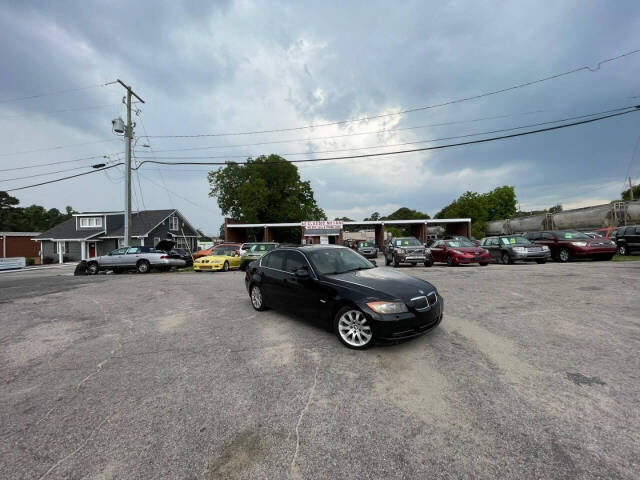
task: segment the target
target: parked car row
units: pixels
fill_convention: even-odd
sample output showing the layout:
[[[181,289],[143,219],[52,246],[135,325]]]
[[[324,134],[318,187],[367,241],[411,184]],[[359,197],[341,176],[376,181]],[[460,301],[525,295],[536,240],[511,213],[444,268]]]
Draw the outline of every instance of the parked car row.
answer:
[[[162,240],[155,247],[145,246],[132,246],[119,248],[104,255],[93,258],[87,261],[87,273],[93,275],[103,271],[112,271],[116,274],[135,269],[138,273],[148,273],[153,269],[166,271],[174,267],[184,267],[187,263],[179,249],[174,249],[175,242],[168,240]]]

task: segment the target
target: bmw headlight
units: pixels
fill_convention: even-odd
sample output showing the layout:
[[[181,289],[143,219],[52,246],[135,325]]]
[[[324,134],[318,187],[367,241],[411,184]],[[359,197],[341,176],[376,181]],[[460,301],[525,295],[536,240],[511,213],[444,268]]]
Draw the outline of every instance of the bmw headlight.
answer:
[[[406,253],[405,249],[399,248],[395,250],[397,251],[396,252],[400,254],[404,254]]]
[[[582,242],[578,241],[580,242],[571,242],[572,245],[579,247],[585,247],[587,246],[587,242]]]
[[[549,247],[547,245],[543,245],[542,248],[543,251],[549,251]]]
[[[388,314],[403,313],[408,312],[407,306],[401,302],[390,302],[379,301],[375,302],[370,302],[366,304],[370,309],[377,313],[384,314]]]

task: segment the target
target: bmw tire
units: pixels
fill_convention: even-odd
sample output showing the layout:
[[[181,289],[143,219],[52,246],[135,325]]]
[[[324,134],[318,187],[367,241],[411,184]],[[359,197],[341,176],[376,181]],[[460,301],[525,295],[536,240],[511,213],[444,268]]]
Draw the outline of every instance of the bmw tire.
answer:
[[[339,339],[346,347],[357,350],[362,350],[371,347],[375,342],[375,333],[370,323],[370,321],[362,311],[354,306],[345,306],[336,313],[334,320],[334,330]]]

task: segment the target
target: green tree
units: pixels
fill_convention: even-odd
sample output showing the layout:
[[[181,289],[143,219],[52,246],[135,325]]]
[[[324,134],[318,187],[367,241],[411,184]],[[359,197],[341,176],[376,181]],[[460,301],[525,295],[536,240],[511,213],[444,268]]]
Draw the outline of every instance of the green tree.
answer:
[[[18,199],[0,191],[0,230],[13,231],[45,231],[70,218],[74,212],[71,206],[66,206],[66,213],[61,213],[58,209],[54,208],[47,210],[43,207],[39,205],[33,205],[26,207],[20,207]]]
[[[217,198],[218,204],[223,214],[247,223],[296,222],[307,220],[326,220],[326,214],[317,204],[309,181],[302,181],[296,166],[277,155],[270,155],[247,159],[247,164],[241,165],[230,161],[224,168],[209,172],[210,196]]]
[[[351,222],[356,221],[348,217],[344,216],[345,217],[335,217],[334,220],[337,221],[347,222]]]
[[[428,214],[405,207],[401,207],[389,215],[376,218],[376,220],[408,220],[427,219],[431,218]],[[406,227],[392,226],[387,226],[384,228],[395,237],[410,236],[410,228]]]
[[[373,212],[371,216],[367,218],[364,218],[364,221],[376,221],[380,220],[380,213],[378,212]]]
[[[472,224],[472,235],[477,238],[484,236],[485,228],[487,221],[509,218],[516,215],[516,199],[514,187],[508,186],[502,186],[484,194],[468,191],[448,205],[436,214],[435,218],[471,218]]]
[[[637,185],[633,186],[633,197],[635,201],[640,200],[640,185]],[[622,200],[626,201],[630,201],[631,199],[630,192],[631,194],[631,190],[630,188],[625,190],[621,193],[621,196]]]
[[[405,220],[428,219],[432,218],[428,214],[415,210],[413,210],[407,207],[401,207],[389,215],[379,218],[382,220]]]
[[[553,214],[555,213],[559,213],[563,211],[563,207],[562,204],[556,204],[548,209],[548,212]]]

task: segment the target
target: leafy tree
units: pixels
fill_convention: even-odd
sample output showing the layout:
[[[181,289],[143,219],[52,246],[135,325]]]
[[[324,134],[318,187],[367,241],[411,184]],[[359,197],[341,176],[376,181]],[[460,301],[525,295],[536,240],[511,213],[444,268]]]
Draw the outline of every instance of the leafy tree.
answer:
[[[230,161],[224,168],[209,172],[210,196],[217,198],[218,204],[223,214],[247,223],[296,222],[307,220],[321,220],[326,219],[325,213],[317,204],[309,181],[302,181],[296,166],[277,155],[271,155],[248,159],[246,164],[242,165]]]
[[[10,230],[7,226],[7,222],[10,214],[15,210],[15,206],[19,204],[19,200],[17,198],[13,197],[4,191],[0,191],[0,230]]]
[[[367,218],[364,218],[364,221],[376,221],[380,220],[380,213],[378,212],[373,212],[371,216]]]
[[[45,231],[64,221],[68,220],[74,212],[73,207],[67,206],[64,214],[55,208],[47,210],[43,207],[39,205],[33,205],[26,207],[19,207],[19,200],[9,195],[5,192],[0,192],[0,230],[13,231]]]
[[[406,220],[425,219],[429,219],[431,218],[428,214],[415,210],[405,207],[401,207],[394,212],[387,216],[381,217],[380,220]]]
[[[497,220],[512,217],[516,212],[516,196],[514,186],[503,186],[494,189],[486,194],[487,208],[487,220]]]
[[[556,204],[548,209],[548,212],[553,214],[555,213],[559,213],[563,211],[563,207],[562,204]]]
[[[637,185],[633,186],[633,197],[635,201],[640,200],[640,185]],[[621,196],[622,200],[626,201],[630,201],[631,199],[630,192],[631,194],[631,190],[630,188],[625,190],[621,193]]]
[[[472,236],[479,238],[484,236],[486,222],[489,221],[513,217],[516,213],[516,199],[514,187],[508,186],[503,186],[495,189],[490,192],[482,194],[475,192],[468,191],[448,205],[436,214],[435,218],[471,218],[472,222]]]
[[[334,220],[337,221],[347,222],[351,222],[356,221],[348,217],[344,216],[345,217],[335,217]]]
[[[431,218],[428,214],[405,207],[401,207],[389,215],[380,217],[378,213],[376,220],[406,220],[427,219]],[[402,236],[406,236],[410,235],[410,228],[406,227],[392,226],[387,226],[385,229],[395,237]]]

